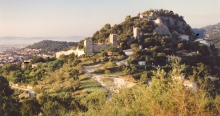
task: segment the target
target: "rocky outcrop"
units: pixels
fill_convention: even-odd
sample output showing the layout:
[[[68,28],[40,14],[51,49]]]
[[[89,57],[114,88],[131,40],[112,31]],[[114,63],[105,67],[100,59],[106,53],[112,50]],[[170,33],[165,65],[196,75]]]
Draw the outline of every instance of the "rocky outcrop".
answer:
[[[167,26],[163,24],[159,24],[161,25],[158,25],[158,27],[155,27],[157,28],[153,31],[155,32],[159,35],[169,35],[171,37],[173,36],[171,35],[169,30]]]
[[[167,26],[160,22],[158,22],[160,23],[156,22],[158,20],[154,21],[157,23],[158,26],[154,29],[154,32],[159,35],[169,35],[171,38],[172,36]]]

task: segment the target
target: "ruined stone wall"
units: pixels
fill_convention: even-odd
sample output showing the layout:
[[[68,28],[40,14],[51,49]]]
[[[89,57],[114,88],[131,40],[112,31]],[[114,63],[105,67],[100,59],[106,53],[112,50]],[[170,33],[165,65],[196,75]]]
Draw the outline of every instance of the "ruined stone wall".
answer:
[[[58,58],[62,55],[68,55],[72,53],[73,53],[78,56],[85,54],[84,50],[83,49],[81,50],[77,48],[77,50],[73,50],[63,51],[58,52],[54,55],[56,55],[56,58]]]
[[[81,50],[76,51],[77,55],[80,56],[86,53],[84,51],[83,49]]]
[[[98,44],[93,44],[93,52],[100,52],[102,50],[106,50],[104,49],[111,46],[111,44],[100,44],[102,45]]]
[[[62,55],[68,55],[75,52],[75,50],[69,50],[67,51],[61,51],[56,53],[56,58],[58,58]]]

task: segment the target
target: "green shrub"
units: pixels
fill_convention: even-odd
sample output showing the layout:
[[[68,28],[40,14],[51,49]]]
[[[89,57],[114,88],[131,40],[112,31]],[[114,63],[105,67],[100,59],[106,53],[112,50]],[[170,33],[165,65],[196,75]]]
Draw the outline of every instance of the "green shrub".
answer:
[[[41,93],[41,89],[37,87],[34,87],[33,91],[37,94]]]
[[[105,74],[110,74],[110,70],[105,70]]]

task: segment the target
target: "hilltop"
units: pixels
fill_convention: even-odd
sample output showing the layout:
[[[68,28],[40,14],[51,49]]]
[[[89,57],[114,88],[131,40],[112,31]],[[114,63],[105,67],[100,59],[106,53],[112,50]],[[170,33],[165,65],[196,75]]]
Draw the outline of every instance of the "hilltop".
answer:
[[[218,24],[210,25],[206,26],[202,28],[195,28],[193,29],[195,33],[199,33],[199,38],[205,39],[210,43],[214,43],[216,47],[220,47],[220,23],[216,23]]]
[[[72,42],[60,41],[44,40],[33,44],[26,47],[24,48],[35,49],[41,49],[41,52],[46,52],[44,53],[51,52],[57,52],[63,50],[67,50],[71,48],[73,46],[77,44],[77,42]]]
[[[110,34],[111,33],[119,35],[117,41],[118,45],[123,44],[125,45],[125,48],[128,48],[133,38],[133,28],[135,27],[139,27],[141,36],[140,39],[144,39],[148,37],[151,37],[155,35],[167,35],[172,38],[176,38],[175,34],[176,35],[182,35],[184,34],[189,36],[189,39],[196,39],[196,36],[193,31],[189,24],[187,24],[183,17],[172,11],[160,9],[161,10],[150,10],[137,14],[137,16],[132,17],[129,15],[126,16],[125,21],[121,22],[120,24],[116,24],[112,26],[109,24],[105,24],[101,29],[96,31],[93,35],[92,37],[85,38],[93,41],[93,43],[104,43],[108,42],[108,38]],[[86,39],[82,40],[78,43],[79,48],[83,48],[83,42]],[[129,43],[129,45],[126,44]]]

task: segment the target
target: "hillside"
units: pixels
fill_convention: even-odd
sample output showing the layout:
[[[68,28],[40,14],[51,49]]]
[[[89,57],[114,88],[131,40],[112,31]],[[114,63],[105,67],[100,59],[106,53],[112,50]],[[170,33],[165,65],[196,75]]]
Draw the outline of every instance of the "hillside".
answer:
[[[36,49],[42,49],[41,52],[46,52],[47,54],[48,50],[50,52],[57,52],[63,50],[67,50],[71,48],[73,46],[77,44],[77,42],[73,42],[57,41],[48,40],[44,40],[39,42],[38,42],[28,46],[25,48]]]
[[[93,36],[85,39],[90,39],[95,43],[107,43],[109,34],[114,33],[118,35],[118,45],[122,45],[122,49],[114,46],[109,47],[99,52],[78,56],[74,54],[62,55],[58,58],[49,58],[34,57],[30,63],[26,62],[21,65],[10,63],[0,67],[0,85],[0,99],[4,99],[0,104],[0,110],[6,115],[11,114],[20,116],[39,115],[51,116],[55,115],[60,116],[86,116],[90,115],[101,116],[137,116],[151,116],[158,115],[165,116],[169,115],[174,116],[179,115],[190,116],[196,114],[200,116],[213,116],[220,114],[220,73],[220,56],[213,46],[209,46],[194,40],[197,38],[190,27],[181,16],[172,11],[162,10],[151,10],[141,13],[134,17],[127,15],[125,21],[112,27],[108,24],[94,34]],[[51,50],[64,49],[64,47],[72,46],[73,43],[51,41],[45,40],[27,47],[31,48]],[[140,36],[134,36],[133,27],[138,27],[140,32]],[[84,48],[83,41],[80,41],[76,46]],[[187,35],[188,39],[183,39],[179,36],[184,34]],[[13,93],[9,85],[18,89]]]
[[[199,33],[199,38],[201,38],[205,39],[210,43],[214,43],[216,47],[220,47],[220,23],[217,23],[217,24],[205,26],[205,27],[197,29],[193,29],[195,33]]]
[[[190,40],[191,39],[196,39],[196,37],[193,31],[189,25],[186,22],[183,17],[172,11],[160,9],[161,10],[150,10],[140,13],[136,16],[132,17],[129,15],[126,16],[125,21],[121,22],[120,24],[116,24],[112,26],[109,24],[105,24],[101,29],[96,31],[93,35],[92,37],[89,37],[85,39],[90,39],[95,43],[104,43],[108,42],[108,38],[110,33],[113,33],[118,35],[118,39],[117,41],[118,45],[122,44],[126,45],[135,38],[133,38],[133,27],[139,27],[140,31],[141,37],[140,39],[144,39],[149,37],[153,37],[155,34],[158,35],[167,35],[172,38],[174,38],[177,36],[171,36],[175,33],[176,34],[182,34],[189,35]],[[157,22],[157,18],[161,19],[163,24],[156,24],[155,21]],[[81,48],[83,48],[83,41],[85,40],[81,40],[78,45]],[[128,46],[125,46],[125,48],[129,48],[129,44]]]

